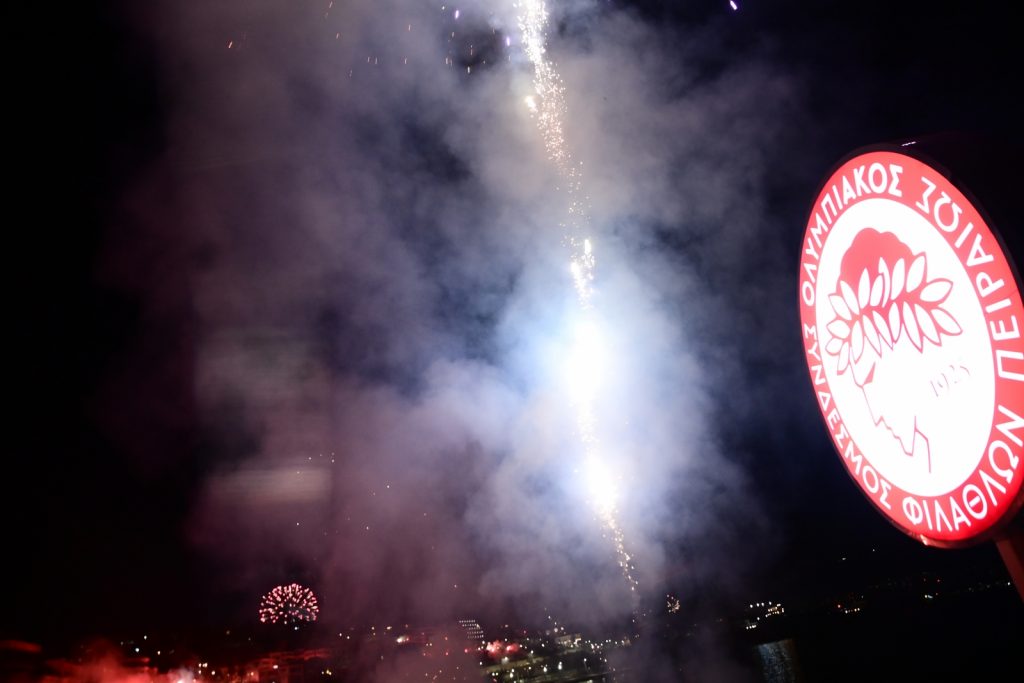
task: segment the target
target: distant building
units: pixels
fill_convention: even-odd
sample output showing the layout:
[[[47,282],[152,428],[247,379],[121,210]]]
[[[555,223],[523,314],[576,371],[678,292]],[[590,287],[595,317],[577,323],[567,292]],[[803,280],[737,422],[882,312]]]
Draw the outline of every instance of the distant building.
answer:
[[[482,645],[485,639],[483,630],[482,629],[476,620],[466,619],[458,620],[459,627],[465,631],[467,639],[477,646]]]
[[[250,678],[254,683],[303,683],[322,680],[325,675],[330,676],[332,658],[328,649],[309,649],[303,650],[270,653],[247,667],[257,675]]]
[[[553,638],[558,649],[563,652],[575,652],[580,650],[583,639],[580,633],[563,633]]]
[[[771,601],[763,601],[765,602],[750,603],[748,608],[744,612],[744,628],[748,631],[754,630],[760,627],[764,627],[772,623],[780,621],[785,613],[785,609],[782,604]]]

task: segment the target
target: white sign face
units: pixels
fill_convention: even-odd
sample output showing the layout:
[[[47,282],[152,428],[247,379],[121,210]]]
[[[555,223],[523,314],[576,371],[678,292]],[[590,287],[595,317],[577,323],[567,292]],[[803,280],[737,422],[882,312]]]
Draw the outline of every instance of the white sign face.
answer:
[[[813,208],[804,239],[800,277],[802,330],[810,375],[826,425],[850,475],[883,514],[908,533],[927,544],[956,545],[980,539],[1020,508],[1024,433],[1024,313],[1016,280],[996,238],[972,203],[939,172],[918,160],[895,152],[879,151],[856,156],[838,169],[826,183]]]

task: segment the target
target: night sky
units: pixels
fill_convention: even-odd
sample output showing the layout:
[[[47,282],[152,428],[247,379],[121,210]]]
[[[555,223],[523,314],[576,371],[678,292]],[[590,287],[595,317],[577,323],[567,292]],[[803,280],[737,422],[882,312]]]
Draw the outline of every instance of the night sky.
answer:
[[[627,616],[630,602],[612,552],[580,491],[573,417],[557,378],[574,304],[559,224],[566,200],[522,97],[530,82],[510,3],[401,1],[199,2],[185,1],[44,10],[16,21],[8,219],[13,383],[2,503],[10,586],[0,617],[0,636],[53,641],[146,628],[180,632],[254,621],[259,596],[278,583],[300,581],[318,591],[325,620],[352,625],[391,619],[433,624],[465,615],[530,623],[548,612],[596,626]],[[922,548],[878,515],[845,474],[830,444],[807,381],[798,327],[797,266],[805,218],[819,186],[838,159],[861,146],[953,133],[993,144],[993,184],[1019,182],[1022,53],[1012,5],[994,3],[852,2],[671,2],[554,1],[549,52],[566,82],[566,144],[582,166],[597,259],[596,302],[609,333],[609,379],[596,409],[621,482],[620,518],[645,596],[657,605],[666,591],[727,606],[757,599],[818,600],[867,572],[903,576],[926,570],[962,574],[1002,570],[992,544],[955,552]]]

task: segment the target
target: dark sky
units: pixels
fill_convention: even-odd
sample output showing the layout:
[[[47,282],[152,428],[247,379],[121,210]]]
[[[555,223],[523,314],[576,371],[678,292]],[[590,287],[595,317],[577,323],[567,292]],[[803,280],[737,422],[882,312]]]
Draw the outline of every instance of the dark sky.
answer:
[[[436,621],[467,613],[530,619],[547,609],[593,624],[623,615],[625,588],[606,540],[579,494],[572,415],[555,379],[573,308],[558,225],[567,200],[522,100],[530,79],[510,10],[501,3],[466,2],[460,19],[420,2],[242,2],[109,3],[20,18],[14,60],[11,217],[13,415],[2,506],[12,590],[0,615],[0,637],[58,638],[147,627],[181,629],[245,620],[273,584],[295,580],[312,585],[336,623],[366,623],[376,618]],[[900,574],[1000,567],[991,545],[955,552],[921,548],[875,513],[842,471],[814,405],[800,352],[796,278],[800,235],[817,186],[840,157],[861,146],[943,133],[984,135],[1002,151],[1019,149],[1021,51],[1011,7],[999,3],[799,2],[619,2],[557,1],[549,50],[567,86],[567,145],[582,167],[597,258],[598,307],[610,333],[612,379],[597,408],[621,483],[621,523],[647,595],[712,593],[739,603],[768,594],[813,598],[851,578],[840,558],[878,556],[865,566]]]

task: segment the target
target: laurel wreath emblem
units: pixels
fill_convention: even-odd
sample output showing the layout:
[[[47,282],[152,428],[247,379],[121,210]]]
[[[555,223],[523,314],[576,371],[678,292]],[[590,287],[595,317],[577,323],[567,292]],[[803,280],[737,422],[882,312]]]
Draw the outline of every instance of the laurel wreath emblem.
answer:
[[[839,280],[836,292],[828,297],[836,317],[826,326],[832,338],[825,347],[827,352],[838,357],[838,371],[841,375],[854,363],[858,362],[869,346],[881,357],[884,347],[892,348],[904,334],[918,351],[923,351],[925,341],[940,345],[940,335],[956,336],[962,332],[960,325],[941,304],[947,300],[952,288],[952,281],[941,278],[927,281],[925,255],[920,253],[907,267],[905,258],[898,259],[890,270],[884,259],[879,258],[878,273],[873,279],[866,268],[861,272],[856,291],[844,280]]]

